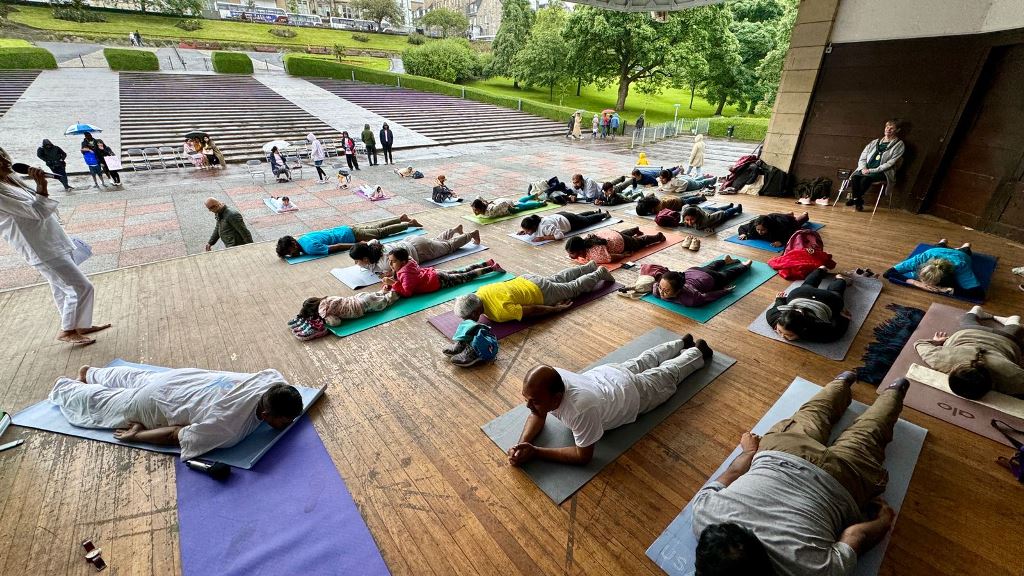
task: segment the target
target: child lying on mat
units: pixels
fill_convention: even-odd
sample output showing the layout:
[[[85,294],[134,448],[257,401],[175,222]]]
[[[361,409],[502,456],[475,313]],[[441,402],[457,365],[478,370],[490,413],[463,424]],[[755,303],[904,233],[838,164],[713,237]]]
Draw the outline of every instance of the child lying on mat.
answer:
[[[501,266],[492,260],[481,262],[459,269],[447,271],[439,271],[432,267],[420,268],[415,260],[411,259],[408,251],[404,248],[397,248],[390,251],[387,257],[390,269],[394,276],[381,279],[386,290],[392,290],[403,297],[410,297],[419,294],[425,294],[471,282],[481,276],[493,272],[503,272]]]
[[[749,272],[752,266],[752,260],[742,262],[727,255],[722,258],[700,267],[692,267],[682,272],[671,271],[666,267],[655,264],[642,264],[639,275],[653,277],[654,281],[650,290],[656,298],[690,307],[697,307],[709,304],[727,295],[735,290],[735,280]],[[621,291],[628,296],[641,296],[638,289]]]
[[[736,204],[730,203],[723,207],[710,207],[704,208],[696,206],[689,206],[682,211],[682,217],[681,226],[712,232],[721,224],[730,219],[742,213],[742,204]]]
[[[637,201],[636,210],[637,215],[643,216],[648,215],[652,216],[664,209],[672,210],[680,212],[687,206],[699,204],[707,200],[705,195],[698,193],[694,193],[681,196],[674,196],[658,197],[653,194],[648,194]]]
[[[275,197],[277,196],[271,196],[276,212],[285,212],[298,210],[298,207],[291,203],[290,198],[287,196]]]
[[[917,288],[935,293],[949,294],[976,299],[984,298],[984,290],[973,272],[971,244],[966,242],[958,249],[949,249],[947,241],[944,237],[934,247],[895,265],[884,273],[884,277],[893,280],[899,280]]]
[[[945,332],[937,332],[931,340],[920,340],[915,343],[915,349],[927,365],[934,369],[948,374],[948,383],[951,390],[959,396],[974,400],[979,399],[991,390],[1024,398],[1024,369],[1021,365],[1022,357],[1021,346],[1024,341],[1024,329],[1021,325],[1020,316],[998,317],[986,312],[979,306],[975,306],[961,318],[959,329],[948,336]],[[978,321],[991,320],[997,323],[995,327],[983,325]]]
[[[759,216],[751,222],[739,226],[738,231],[739,240],[763,240],[770,242],[772,246],[782,247],[794,233],[809,221],[809,214],[805,211],[798,217],[794,212],[788,213],[775,213]]]
[[[565,249],[570,258],[582,264],[591,261],[602,264],[617,262],[649,246],[666,241],[666,237],[661,233],[650,235],[643,234],[637,226],[623,231],[607,230],[599,230],[594,233],[583,236],[575,236],[568,239],[565,245]]]
[[[271,369],[252,374],[213,371],[189,368],[154,371],[127,366],[100,368],[81,366],[77,380],[59,377],[48,397],[72,425],[85,428],[117,429],[113,436],[121,441],[180,446],[182,460],[192,459],[216,448],[234,446],[264,422],[278,430],[283,430],[302,413],[303,401],[297,389],[287,383],[281,373]]]
[[[509,464],[519,466],[534,460],[543,460],[584,466],[591,461],[597,443],[606,431],[634,422],[637,417],[658,407],[674,395],[680,383],[712,358],[713,352],[704,340],[695,340],[688,334],[681,339],[659,345],[644,352],[635,358],[621,363],[605,364],[580,373],[541,364],[530,370],[524,379],[522,394],[531,413],[526,422],[519,443],[508,450]],[[543,430],[548,412],[572,431],[575,445],[570,447],[546,448],[531,444]]]
[[[527,195],[515,201],[509,199],[501,198],[491,201],[487,201],[480,197],[475,198],[470,205],[474,215],[490,219],[505,217],[521,212],[545,206],[546,202],[537,200],[534,195]]]

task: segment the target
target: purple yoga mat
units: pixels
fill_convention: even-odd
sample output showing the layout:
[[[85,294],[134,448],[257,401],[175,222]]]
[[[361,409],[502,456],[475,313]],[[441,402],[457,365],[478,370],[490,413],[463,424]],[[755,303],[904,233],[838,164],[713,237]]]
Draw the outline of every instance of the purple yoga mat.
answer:
[[[389,575],[388,570],[344,483],[308,417],[303,417],[252,470],[234,469],[226,482],[219,482],[201,473],[189,469],[175,458],[182,572],[186,576],[210,575],[312,574],[321,575]]]
[[[544,320],[544,318],[539,318],[499,323],[493,322],[484,316],[482,322],[493,327],[492,331],[496,338],[500,339],[530,327],[535,324]],[[453,338],[457,327],[463,320],[452,312],[428,318],[428,323],[445,335],[449,338]],[[616,282],[604,281],[592,291],[575,299],[569,309],[571,310],[588,303],[614,291],[624,286]]]

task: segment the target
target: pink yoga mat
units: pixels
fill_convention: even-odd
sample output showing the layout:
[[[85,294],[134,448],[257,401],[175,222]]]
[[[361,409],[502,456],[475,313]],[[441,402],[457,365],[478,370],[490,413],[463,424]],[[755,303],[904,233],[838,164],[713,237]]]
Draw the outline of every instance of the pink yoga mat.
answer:
[[[963,398],[920,383],[912,382],[904,401],[905,405],[1011,447],[1010,442],[990,424],[993,419],[1001,420],[1018,429],[1024,429],[1024,420]],[[933,303],[877,389],[880,394],[894,379],[905,376],[911,364],[927,365],[917,353],[914,344],[919,340],[930,339],[936,331],[954,332],[958,329],[960,317],[967,311],[943,304]]]
[[[492,331],[496,338],[500,339],[530,327],[537,323],[545,320],[545,318],[539,318],[499,323],[494,322],[482,315],[482,322],[493,327]],[[569,309],[569,311],[593,301],[624,286],[613,281],[604,281],[592,291],[575,299]],[[449,338],[453,337],[457,327],[463,320],[452,312],[428,318],[428,323],[445,335]]]

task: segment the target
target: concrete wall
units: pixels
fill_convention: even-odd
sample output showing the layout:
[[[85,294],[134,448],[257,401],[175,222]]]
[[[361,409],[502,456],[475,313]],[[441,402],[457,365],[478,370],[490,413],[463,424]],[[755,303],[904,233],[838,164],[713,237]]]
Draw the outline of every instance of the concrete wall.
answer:
[[[1020,28],[1024,27],[1024,0],[841,0],[830,40],[835,43],[856,42],[974,34]]]

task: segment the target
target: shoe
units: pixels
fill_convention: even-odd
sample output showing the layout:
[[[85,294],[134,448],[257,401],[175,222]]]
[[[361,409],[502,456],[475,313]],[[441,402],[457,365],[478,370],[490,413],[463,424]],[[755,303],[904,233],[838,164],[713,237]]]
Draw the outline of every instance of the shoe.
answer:
[[[1024,276],[1024,266],[1019,267],[1013,268],[1011,272],[1016,275],[1020,275]]]
[[[465,342],[458,341],[446,347],[441,352],[447,356],[454,356],[460,354],[467,347],[467,343]]]
[[[700,239],[696,238],[694,238],[688,247],[690,251],[696,252],[700,249],[701,243]]]
[[[857,203],[856,199],[850,198],[845,203],[846,206],[853,206]]]
[[[700,351],[703,358],[706,361],[710,360],[713,356],[713,351],[708,345],[705,340],[701,339],[696,341],[695,346]]]
[[[802,197],[795,203],[802,205],[810,205],[812,202],[809,197]]]
[[[687,235],[689,236],[684,237],[684,238],[680,244],[683,249],[689,249],[689,248],[691,244],[695,239],[691,236]]]
[[[492,261],[492,263],[488,265],[492,272],[505,272],[505,271],[501,265],[497,263]]]
[[[841,380],[850,385],[851,385],[857,381],[857,374],[853,371],[845,371],[836,376],[836,380]]]
[[[297,316],[296,317],[288,321],[288,326],[290,327],[294,327],[299,325],[300,324],[305,322],[305,318],[304,318]]]
[[[695,346],[695,342],[691,334],[687,332],[682,339],[684,349],[691,348]]]
[[[910,386],[910,383],[908,379],[904,377],[900,377],[888,386],[887,385],[886,390],[896,390],[902,393],[906,393]]]
[[[822,206],[828,206],[829,202],[828,198],[820,198],[816,200],[815,199],[814,204]]]
[[[478,356],[473,348],[468,346],[460,353],[451,357],[450,361],[453,364],[460,367],[469,367],[482,362],[484,361]]]
[[[743,208],[742,204],[737,204],[736,207],[738,209],[738,213],[742,214]]]

